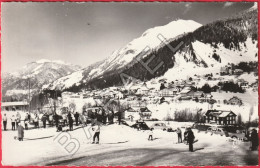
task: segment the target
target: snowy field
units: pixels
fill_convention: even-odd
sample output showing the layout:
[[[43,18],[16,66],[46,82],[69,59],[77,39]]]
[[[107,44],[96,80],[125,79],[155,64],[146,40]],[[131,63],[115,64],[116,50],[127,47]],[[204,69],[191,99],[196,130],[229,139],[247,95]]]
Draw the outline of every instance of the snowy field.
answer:
[[[14,136],[17,136],[17,131],[2,131],[2,150],[3,156],[2,164],[5,165],[66,165],[89,166],[147,166],[164,166],[183,165],[187,166],[220,165],[258,165],[258,152],[249,150],[250,142],[243,142],[235,144],[229,141],[229,138],[216,135],[210,135],[203,132],[199,132],[193,129],[196,139],[200,140],[194,144],[194,148],[195,152],[188,152],[188,145],[183,144],[177,144],[177,134],[173,132],[169,132],[158,130],[154,130],[154,141],[148,141],[148,131],[138,131],[127,126],[115,125],[101,126],[100,144],[91,144],[92,138],[88,138],[84,132],[83,128],[76,128],[73,132],[68,132],[73,139],[77,139],[80,145],[79,149],[75,154],[71,155],[58,142],[54,140],[58,133],[55,128],[39,129],[25,131],[25,139],[21,142],[14,139]],[[184,123],[170,122],[171,126],[179,127],[189,125],[192,123]],[[149,121],[148,125],[153,124]]]

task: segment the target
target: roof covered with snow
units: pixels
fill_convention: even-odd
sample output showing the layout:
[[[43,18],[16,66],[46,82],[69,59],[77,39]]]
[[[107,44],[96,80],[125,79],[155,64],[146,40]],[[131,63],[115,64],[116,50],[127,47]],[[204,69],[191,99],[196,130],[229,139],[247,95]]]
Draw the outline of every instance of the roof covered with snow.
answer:
[[[2,102],[1,105],[2,107],[13,106],[25,106],[29,105],[28,102]]]

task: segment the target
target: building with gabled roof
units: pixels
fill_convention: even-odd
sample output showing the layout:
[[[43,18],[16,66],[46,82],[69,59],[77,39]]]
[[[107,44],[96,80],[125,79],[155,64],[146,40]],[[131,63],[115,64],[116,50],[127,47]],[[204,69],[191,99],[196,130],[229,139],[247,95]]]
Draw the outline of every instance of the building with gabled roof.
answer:
[[[232,98],[228,100],[228,104],[234,105],[238,105],[241,106],[243,104],[241,98],[240,100],[237,96],[233,96]]]
[[[215,123],[221,125],[232,125],[236,124],[236,116],[237,116],[234,112],[230,111],[218,110],[209,110],[205,113],[204,117],[204,121],[207,123]]]

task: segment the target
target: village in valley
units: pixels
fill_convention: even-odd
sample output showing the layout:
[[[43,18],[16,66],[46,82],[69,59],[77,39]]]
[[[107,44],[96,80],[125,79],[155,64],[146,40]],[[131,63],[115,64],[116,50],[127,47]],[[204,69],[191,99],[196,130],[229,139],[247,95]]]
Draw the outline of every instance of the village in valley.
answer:
[[[129,121],[146,120],[168,120],[173,121],[177,119],[173,115],[180,110],[185,110],[194,117],[181,119],[184,121],[191,122],[195,121],[200,122],[206,122],[205,118],[208,110],[227,111],[235,115],[234,123],[218,123],[222,125],[237,124],[247,123],[248,118],[257,123],[258,122],[257,113],[257,100],[253,97],[257,95],[258,87],[257,64],[251,63],[253,72],[245,72],[241,69],[233,69],[229,66],[221,67],[220,72],[215,74],[197,75],[183,79],[171,81],[165,78],[144,82],[137,80],[132,80],[128,77],[130,82],[124,86],[114,87],[110,87],[102,89],[93,90],[83,89],[82,92],[76,92],[63,91],[65,92],[56,91],[48,93],[41,99],[31,100],[38,106],[34,110],[30,110],[32,113],[49,114],[57,113],[61,115],[70,111],[74,114],[76,112],[82,114],[89,109],[98,108],[105,112],[107,116],[112,115],[115,121],[120,117],[123,120]],[[26,112],[31,108],[28,102],[24,101],[2,102],[2,111],[13,111],[20,110]],[[172,108],[163,109],[165,105]],[[229,116],[228,112],[225,117]],[[246,80],[249,76],[249,81]],[[238,121],[238,115],[240,116]]]

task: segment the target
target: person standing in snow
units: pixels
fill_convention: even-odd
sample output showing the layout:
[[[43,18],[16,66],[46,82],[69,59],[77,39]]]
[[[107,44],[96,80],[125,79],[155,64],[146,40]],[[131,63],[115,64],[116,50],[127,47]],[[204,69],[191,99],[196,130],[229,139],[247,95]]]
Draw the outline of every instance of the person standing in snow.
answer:
[[[74,115],[75,120],[76,124],[77,127],[78,125],[79,113],[77,111]]]
[[[49,123],[52,128],[53,126],[53,115],[49,115]]]
[[[137,125],[137,129],[139,132],[140,128],[140,125],[138,123]]]
[[[29,112],[28,116],[28,120],[30,123],[31,119],[31,116]]]
[[[19,124],[21,120],[21,116],[19,112],[17,112],[16,117],[16,125],[18,128],[18,124]]]
[[[15,126],[16,118],[14,115],[12,115],[11,120],[12,126],[12,130],[15,130]]]
[[[178,143],[182,143],[182,132],[180,128],[177,128],[176,132],[178,136]]]
[[[43,127],[46,128],[47,117],[45,113],[42,117]]]
[[[148,140],[154,141],[153,140],[153,128],[151,128],[149,132],[149,135]]]
[[[29,119],[28,118],[28,113],[26,113],[25,116],[25,120]]]
[[[55,122],[56,128],[58,128],[59,121],[59,117],[56,112],[53,117]]]
[[[68,117],[69,127],[70,131],[73,131],[73,121],[71,113],[69,112],[67,116]]]
[[[37,114],[35,114],[34,121],[35,128],[39,128],[39,118]]]
[[[28,127],[29,121],[27,117],[24,121],[25,126],[25,130],[28,130]]]
[[[67,118],[66,114],[63,114],[62,116],[64,124],[65,127],[67,124]]]
[[[97,138],[97,140],[96,144],[99,144],[99,138],[100,132],[100,128],[99,124],[97,124],[93,123],[92,128],[92,130],[96,133],[94,133],[92,145],[93,144],[95,143],[95,139]]]
[[[17,126],[18,134],[18,139],[19,141],[23,141],[24,135],[24,127],[20,124],[22,123],[18,123],[18,128]]]
[[[258,134],[256,130],[257,129],[253,129],[251,135],[251,150],[254,151],[252,150],[257,150],[259,143],[258,138]]]
[[[83,114],[82,114],[80,115],[79,116],[79,120],[80,124],[84,127],[86,125],[85,122],[85,118]]]
[[[192,152],[193,152],[193,145],[195,137],[193,131],[192,132],[191,128],[188,128],[187,136],[187,140],[189,145],[189,151]]]
[[[5,113],[2,120],[3,120],[4,131],[8,130],[6,129],[7,123],[7,117]]]
[[[184,132],[184,138],[183,143],[188,144],[187,140],[188,132],[188,128],[186,128]]]

